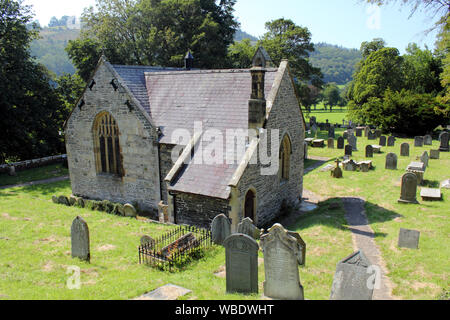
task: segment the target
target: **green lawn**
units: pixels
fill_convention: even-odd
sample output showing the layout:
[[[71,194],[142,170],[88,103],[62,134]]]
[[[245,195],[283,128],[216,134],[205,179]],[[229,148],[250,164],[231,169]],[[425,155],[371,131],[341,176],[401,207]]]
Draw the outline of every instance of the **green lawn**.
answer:
[[[442,189],[444,201],[438,202],[422,202],[419,196],[421,187],[418,188],[417,198],[421,205],[404,205],[397,202],[400,196],[400,181],[407,165],[423,152],[438,148],[439,143],[435,140],[432,147],[415,148],[412,139],[398,139],[394,147],[382,147],[382,154],[374,155],[374,161],[375,169],[368,173],[352,172],[343,171],[344,178],[338,180],[330,178],[330,172],[320,172],[316,170],[305,176],[304,187],[318,194],[332,198],[350,196],[364,197],[367,201],[366,210],[370,224],[377,235],[375,240],[380,249],[390,271],[389,275],[395,286],[393,292],[396,297],[403,299],[435,299],[444,292],[450,292],[449,274],[450,268],[450,251],[449,242],[450,226],[449,222],[450,208],[450,190]],[[438,188],[441,181],[450,178],[450,153],[440,153],[440,160],[430,160],[425,176],[428,186]],[[419,250],[398,249],[397,244],[399,228],[417,229],[421,232]],[[313,155],[334,158],[329,163],[333,163],[334,159],[344,155],[344,150],[337,150],[310,148],[309,155]],[[398,171],[385,170],[385,158],[388,152],[394,152],[399,156]],[[353,153],[353,160],[365,160],[364,147],[370,142],[365,138],[358,138],[358,152]],[[400,145],[404,142],[410,143],[410,157],[400,157]],[[320,136],[324,137],[326,133],[321,131]],[[378,141],[371,142],[369,144],[378,144]]]
[[[317,122],[325,123],[327,119],[330,123],[336,124],[334,123],[342,124],[343,120],[348,121],[347,116],[347,110],[346,108],[334,107],[332,112],[328,111],[324,111],[323,106],[318,106],[317,110],[312,109],[310,113],[309,113],[304,110],[303,109],[303,113],[305,117],[306,122],[310,123],[309,122],[310,117],[314,116],[317,120]]]
[[[73,207],[69,207],[53,204],[50,197],[54,194],[70,194],[70,182],[64,182],[21,188],[0,190],[0,299],[128,299],[136,297],[170,282],[190,289],[194,291],[183,299],[213,299],[260,299],[263,291],[264,269],[263,263],[259,269],[260,295],[248,296],[225,294],[226,284],[225,279],[213,275],[225,265],[225,253],[223,248],[216,247],[203,259],[192,264],[184,272],[172,273],[159,271],[143,265],[139,265],[137,249],[140,237],[145,234],[156,237],[172,227],[145,222],[135,219],[120,217]],[[331,211],[327,210],[329,204],[324,202],[316,212],[301,217],[290,229],[300,232],[307,245],[306,266],[298,268],[307,299],[328,299],[336,264],[340,259],[352,252],[351,234],[345,228],[344,213],[342,209]],[[82,216],[89,225],[91,242],[91,264],[70,258],[70,227],[73,220],[77,215]],[[70,290],[65,286],[68,278],[67,268],[72,265],[81,267],[81,290]]]
[[[68,169],[64,168],[62,164],[56,164],[34,169],[32,170],[18,171],[16,176],[10,176],[5,173],[0,175],[0,186],[11,185],[19,184],[27,182],[47,179],[62,176],[68,175]]]

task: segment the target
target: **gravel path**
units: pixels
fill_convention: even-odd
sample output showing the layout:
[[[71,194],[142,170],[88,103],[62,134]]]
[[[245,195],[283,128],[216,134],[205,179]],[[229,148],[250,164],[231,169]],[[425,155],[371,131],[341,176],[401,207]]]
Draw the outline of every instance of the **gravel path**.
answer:
[[[0,190],[5,189],[20,187],[24,187],[29,186],[43,184],[58,182],[68,180],[69,178],[68,174],[67,176],[65,176],[41,180],[30,182],[25,183],[21,184],[11,185],[2,186],[1,185]]]

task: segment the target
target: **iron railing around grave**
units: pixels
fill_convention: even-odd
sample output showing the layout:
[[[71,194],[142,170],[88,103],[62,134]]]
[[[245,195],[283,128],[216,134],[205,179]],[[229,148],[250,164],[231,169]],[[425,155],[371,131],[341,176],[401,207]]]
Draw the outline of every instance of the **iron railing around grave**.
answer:
[[[193,259],[201,257],[205,251],[213,245],[211,231],[192,226],[180,226],[175,229],[162,235],[153,242],[148,244],[139,246],[139,264],[145,264],[163,270],[173,271],[180,268],[188,263]]]

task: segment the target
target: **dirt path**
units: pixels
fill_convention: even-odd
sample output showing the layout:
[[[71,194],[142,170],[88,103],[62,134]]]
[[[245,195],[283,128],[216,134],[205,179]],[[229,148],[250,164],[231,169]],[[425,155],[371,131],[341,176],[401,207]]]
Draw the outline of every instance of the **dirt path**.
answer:
[[[34,181],[21,184],[11,185],[2,186],[1,185],[0,190],[6,189],[19,187],[23,187],[35,185],[51,183],[57,182],[64,181],[69,179],[69,176],[61,176],[63,177],[59,177],[42,180]]]
[[[380,267],[382,275],[380,288],[374,290],[373,299],[376,300],[392,300],[392,285],[389,279],[386,275],[388,272],[385,263],[382,258],[381,254],[374,240],[375,233],[368,224],[368,222],[364,207],[365,200],[358,198],[342,198],[344,206],[346,212],[345,217],[349,225],[352,232],[353,243],[355,251],[362,250],[371,263]]]

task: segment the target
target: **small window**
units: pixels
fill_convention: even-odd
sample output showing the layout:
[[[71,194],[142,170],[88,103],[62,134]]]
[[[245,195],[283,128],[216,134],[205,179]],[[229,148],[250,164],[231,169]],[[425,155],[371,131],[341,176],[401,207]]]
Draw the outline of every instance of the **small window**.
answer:
[[[114,174],[120,176],[123,174],[122,165],[122,159],[120,150],[119,135],[119,130],[115,119],[108,113],[102,113],[97,118],[94,124],[94,142],[95,144],[94,149],[96,160],[97,173],[103,173]]]
[[[280,160],[280,177],[282,181],[286,181],[289,180],[290,174],[290,157],[292,152],[290,138],[286,135],[285,135],[282,141],[279,160]]]

